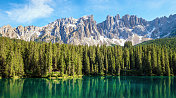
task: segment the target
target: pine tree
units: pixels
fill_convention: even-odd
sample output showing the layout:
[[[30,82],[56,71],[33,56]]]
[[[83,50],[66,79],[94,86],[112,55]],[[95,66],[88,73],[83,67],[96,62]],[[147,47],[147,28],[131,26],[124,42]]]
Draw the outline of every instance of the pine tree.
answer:
[[[33,73],[33,75],[36,76],[40,75],[41,71],[41,69],[39,65],[39,49],[37,48],[39,48],[38,44],[35,44],[34,48],[35,47],[34,49],[32,62],[34,63],[32,63],[33,69],[32,67]]]
[[[169,53],[168,56],[169,54],[169,60],[170,70],[170,74],[174,75],[173,74],[173,66],[172,68],[173,62],[172,63],[173,58],[172,60],[173,56],[173,51],[170,49],[168,49]]]
[[[147,69],[144,70],[147,70],[147,74],[150,75],[152,75],[152,71],[151,60],[151,51],[148,51],[148,53],[147,58],[148,56],[147,61]]]
[[[122,69],[124,65],[123,62],[122,57],[123,59],[123,54],[122,47],[118,46],[117,53],[116,67],[116,68],[117,75],[121,75],[120,74],[121,67]]]
[[[107,69],[109,69],[109,73],[112,74],[113,72],[113,64],[112,60],[113,62],[112,57],[112,52],[110,48],[108,48],[108,55],[107,53],[108,60],[108,64],[109,68]]]
[[[66,67],[64,57],[64,53],[62,52],[60,59],[60,67],[61,75],[62,77],[65,73],[65,67],[66,69],[65,65]]]
[[[115,60],[115,56],[112,56],[111,60],[112,64],[111,62],[112,66],[111,64],[112,68],[112,73],[110,74],[115,74],[116,73],[116,69]]]
[[[47,65],[48,75],[51,76],[53,68],[52,67],[52,60],[53,62],[52,57],[52,43],[50,42],[47,46],[47,55],[46,53],[47,59],[46,58],[47,62]]]
[[[105,70],[105,74],[108,74],[108,70],[109,70],[108,66],[108,62],[107,53],[105,52],[104,56],[105,54],[104,58]]]
[[[94,74],[98,74],[99,70],[98,71],[99,65],[98,67],[99,56],[98,55],[100,50],[99,49],[99,45],[96,46],[96,50],[95,53],[96,51],[95,55],[96,53],[95,58],[94,70]]]
[[[18,55],[17,53],[18,57],[17,59],[18,61],[18,66],[19,66],[16,72],[17,72],[17,76],[18,76],[22,77],[24,74],[24,65],[22,56],[20,50],[18,50]]]
[[[87,50],[89,50],[87,48],[89,47],[85,46],[83,56],[83,61],[84,73],[89,75],[90,73],[90,65],[89,58],[87,54]]]
[[[142,73],[142,48],[138,46],[136,49],[135,59],[135,63],[136,67],[140,74]]]
[[[157,76],[162,75],[162,71],[161,62],[161,51],[162,50],[158,49],[157,54],[157,63],[156,74],[159,75]]]
[[[172,62],[172,66],[174,75],[176,75],[176,52],[173,53]]]
[[[94,71],[95,67],[94,69],[95,58],[96,54],[95,56],[95,47],[90,46],[89,51],[90,61],[90,65],[91,73],[94,74]]]
[[[124,43],[124,47],[127,48],[133,47],[132,46],[132,42],[131,41],[127,41]]]
[[[165,47],[165,75],[170,76],[170,67],[169,62],[168,51]]]
[[[120,75],[121,63],[120,65],[121,61],[121,57],[119,51],[120,53],[119,48],[120,47],[115,47],[115,63],[116,75]]]
[[[74,77],[75,73],[75,64],[77,64],[77,55],[75,53],[74,49],[72,49],[71,58],[71,62],[72,72],[71,76],[72,74]]]
[[[86,58],[85,65],[85,73],[89,75],[90,73],[90,68],[89,57],[87,55],[86,57],[85,60]]]
[[[131,67],[130,65],[131,68],[129,69],[135,69],[135,56],[133,50],[133,48],[131,48],[130,51],[130,63]]]
[[[151,54],[151,64],[153,71],[151,71],[155,74],[156,74],[157,66],[157,54],[155,50],[155,47],[152,47]]]
[[[53,67],[52,65],[53,69],[55,69],[56,71],[57,67],[57,59],[58,61],[57,56],[58,58],[57,53],[57,48],[56,44],[53,44],[52,47],[52,58],[53,62],[52,60],[53,65],[52,63]]]
[[[69,49],[67,51],[67,75],[71,76],[71,53]]]
[[[7,64],[6,64],[4,72],[6,78],[7,77],[14,77],[15,76],[15,72],[14,67],[16,66],[14,66],[16,62],[15,61],[15,57],[14,59],[15,55],[14,57],[14,52],[11,48],[6,59]]]
[[[104,60],[104,57],[102,53],[100,53],[99,56],[99,62],[100,70],[99,68],[100,73],[99,71],[100,75],[104,75],[104,62],[103,64]]]
[[[40,71],[39,76],[43,76],[44,74],[44,54],[43,56],[44,52],[44,48],[43,50],[44,46],[45,45],[41,44],[39,46],[39,55],[38,62],[39,66],[38,64],[39,67],[37,67],[41,69],[38,69],[39,73]]]
[[[125,48],[124,51],[124,58],[123,56],[124,59],[125,69],[130,69],[130,57],[128,48]]]
[[[0,76],[1,74],[3,78],[4,77],[6,76],[5,72],[6,62],[7,55],[6,57],[7,54],[6,51],[7,53],[6,48],[6,47],[4,43],[4,40],[3,40],[0,45]]]
[[[162,47],[161,54],[161,66],[162,72],[164,75],[165,71],[165,56],[164,49]]]
[[[77,58],[78,62],[77,60],[78,65],[77,63],[78,67],[77,70],[78,70],[77,74],[80,75],[82,75],[82,64],[81,57],[82,56],[78,55],[78,60]]]

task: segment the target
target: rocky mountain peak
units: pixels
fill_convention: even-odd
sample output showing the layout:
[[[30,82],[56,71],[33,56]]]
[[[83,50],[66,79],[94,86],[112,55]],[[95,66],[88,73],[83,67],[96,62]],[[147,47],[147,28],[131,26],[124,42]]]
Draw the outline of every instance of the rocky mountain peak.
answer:
[[[120,19],[120,15],[118,13],[115,17],[115,20],[119,20]]]
[[[106,18],[106,20],[102,22],[97,24],[95,20],[94,19],[93,15],[85,16],[82,17],[78,19],[72,18],[74,17],[58,19],[56,21],[52,22],[47,25],[42,27],[30,26],[19,26],[15,28],[13,28],[9,25],[1,27],[0,28],[0,33],[1,35],[6,37],[22,39],[28,41],[38,41],[53,42],[72,44],[78,45],[79,44],[85,45],[86,44],[91,45],[95,45],[99,44],[100,45],[104,44],[109,45],[113,44],[122,45],[127,41],[132,41],[133,44],[137,44],[147,40],[165,37],[169,36],[172,31],[176,29],[176,15],[170,15],[169,17],[165,17],[157,18],[152,21],[147,21],[143,18],[139,18],[135,15],[130,15],[126,14],[120,18],[120,16],[118,13],[116,16],[112,16],[108,15]]]

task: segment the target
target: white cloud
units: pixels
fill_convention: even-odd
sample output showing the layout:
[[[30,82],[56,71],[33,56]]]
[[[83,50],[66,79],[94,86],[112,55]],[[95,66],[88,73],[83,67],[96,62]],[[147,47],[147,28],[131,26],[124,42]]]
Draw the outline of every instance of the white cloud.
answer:
[[[54,10],[49,4],[50,1],[51,3],[51,0],[29,0],[28,4],[25,4],[22,8],[20,3],[19,7],[12,9],[8,11],[5,12],[9,15],[8,16],[10,19],[19,23],[30,23],[35,19],[40,18],[47,17],[52,14],[52,13]]]

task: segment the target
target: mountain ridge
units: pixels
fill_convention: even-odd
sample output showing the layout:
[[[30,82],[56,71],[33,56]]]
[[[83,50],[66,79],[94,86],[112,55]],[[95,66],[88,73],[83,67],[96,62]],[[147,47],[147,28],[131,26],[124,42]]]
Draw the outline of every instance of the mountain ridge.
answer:
[[[102,45],[104,44],[109,45],[114,44],[123,46],[123,44],[127,41],[132,41],[133,45],[135,45],[144,41],[150,40],[153,39],[163,38],[169,36],[176,27],[176,14],[172,15],[168,17],[164,16],[164,17],[157,18],[151,21],[148,21],[142,18],[139,18],[135,15],[130,15],[126,14],[120,18],[120,16],[118,13],[116,16],[112,16],[108,15],[105,21],[98,23],[94,20],[93,15],[84,16],[78,19],[74,19],[73,17],[67,18],[62,18],[50,23],[47,25],[42,27],[32,26],[19,26],[15,28],[14,28],[9,25],[4,26],[0,27],[0,33],[3,37],[7,37],[21,39],[27,41],[37,41],[52,42],[71,44],[80,45],[78,44],[85,45]]]

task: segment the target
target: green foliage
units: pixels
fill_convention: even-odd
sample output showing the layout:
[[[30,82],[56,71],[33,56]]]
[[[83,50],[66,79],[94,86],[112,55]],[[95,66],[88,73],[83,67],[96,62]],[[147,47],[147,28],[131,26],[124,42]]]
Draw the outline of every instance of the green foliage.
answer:
[[[132,48],[132,42],[131,41],[127,41],[124,43],[124,47],[130,48],[131,46]]]
[[[176,48],[176,37],[173,37],[169,38],[165,38],[152,40],[143,42],[143,43],[136,45],[137,46],[150,45],[155,45],[163,47],[164,46],[170,48]]]
[[[15,77],[63,77],[67,76],[88,75],[150,75],[148,76],[155,75],[159,76],[162,75],[169,76],[173,74],[176,75],[176,51],[172,48],[168,48],[168,46],[153,44],[148,44],[135,46],[131,46],[131,42],[127,42],[126,47],[116,46],[106,47],[105,45],[101,46],[97,45],[97,46],[87,46],[80,45],[76,46],[72,45],[55,43],[55,44],[50,43],[46,43],[28,42],[20,40],[12,39],[1,37],[0,40],[0,55],[0,76],[5,77],[10,77],[8,78]],[[171,43],[174,40],[170,40]]]

